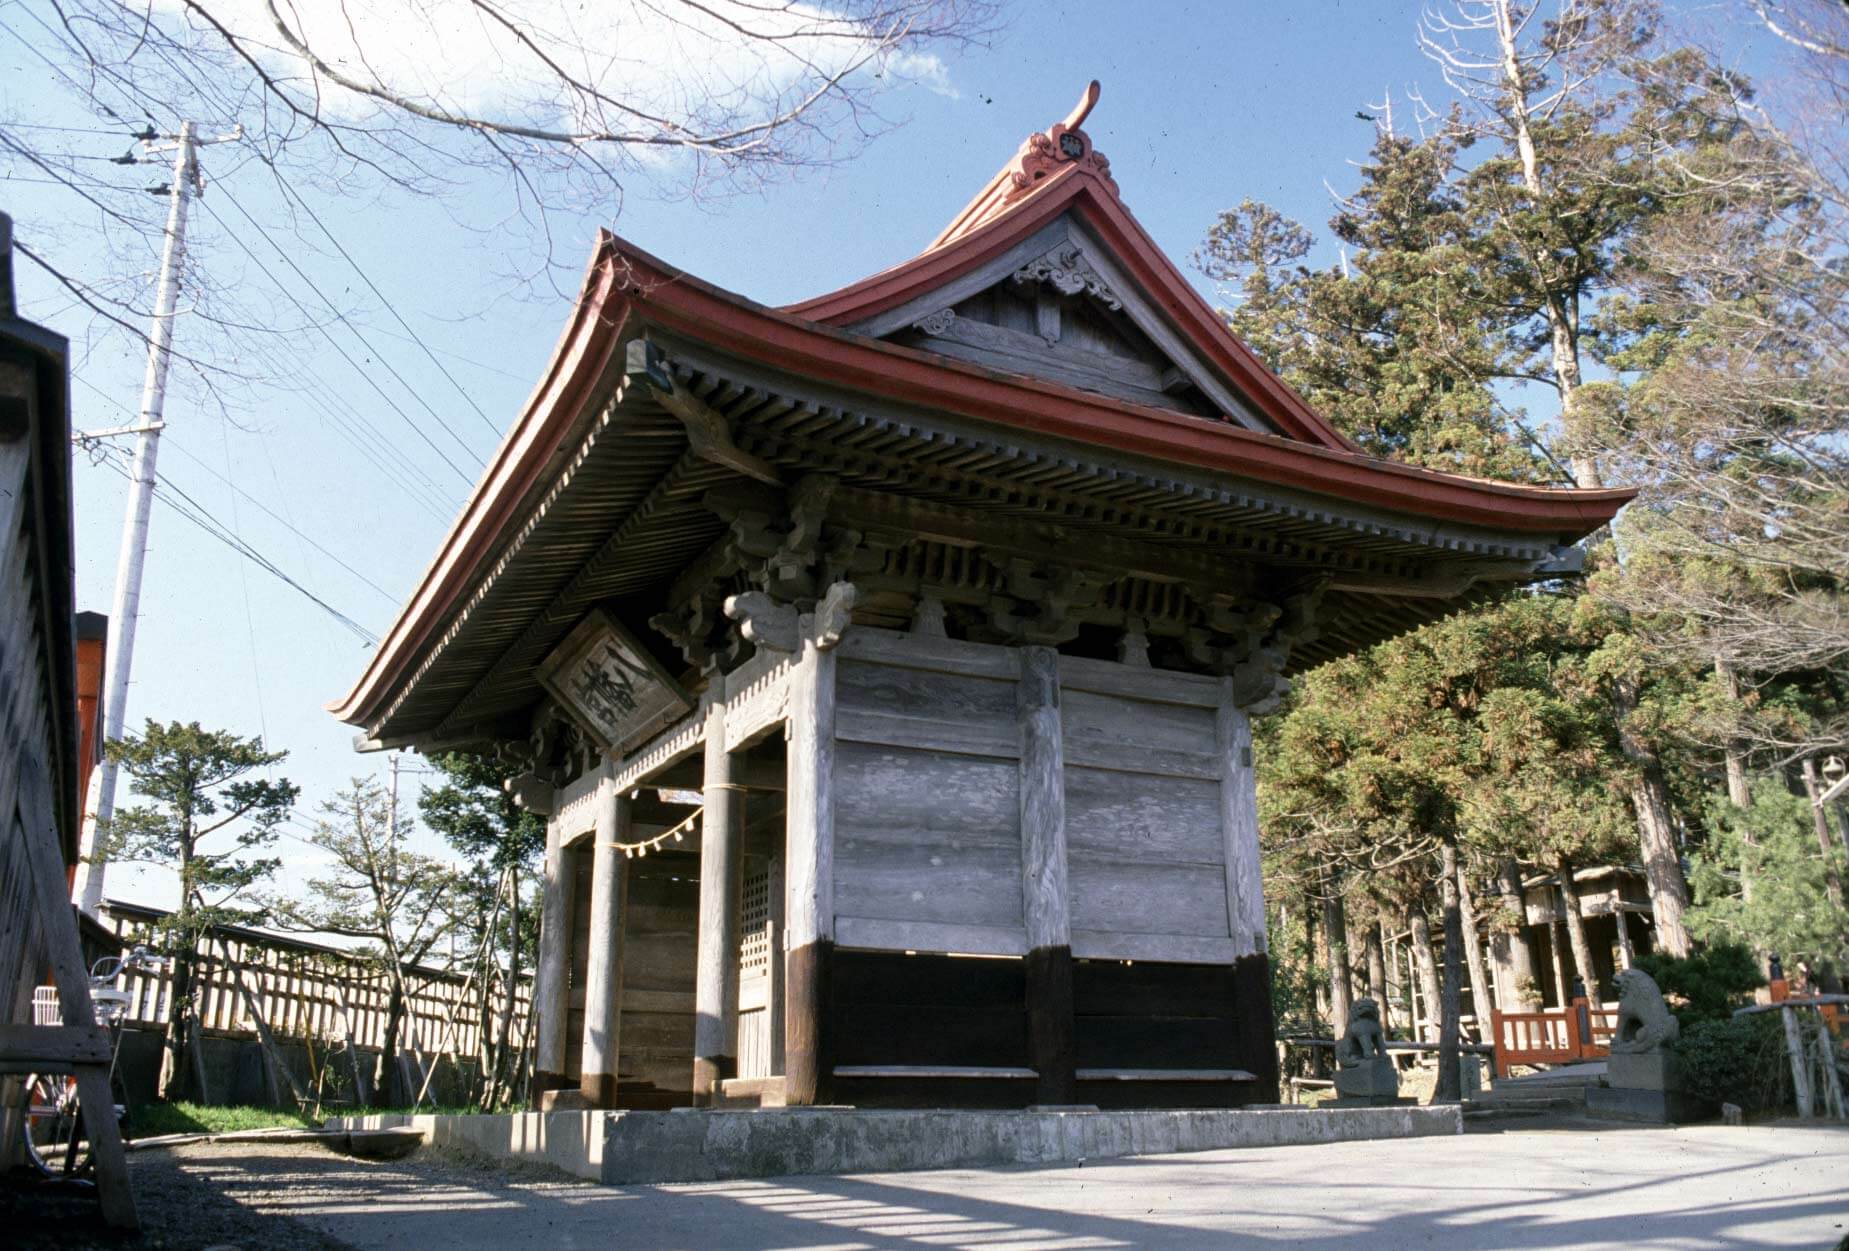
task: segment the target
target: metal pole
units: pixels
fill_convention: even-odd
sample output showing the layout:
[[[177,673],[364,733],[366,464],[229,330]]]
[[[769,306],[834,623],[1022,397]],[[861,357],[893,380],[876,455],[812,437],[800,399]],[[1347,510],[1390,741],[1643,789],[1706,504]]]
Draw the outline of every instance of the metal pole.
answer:
[[[176,305],[184,260],[184,237],[189,203],[198,180],[195,136],[191,122],[182,124],[175,152],[162,263],[156,294],[140,417],[141,430],[132,464],[130,494],[123,528],[116,585],[106,640],[108,675],[105,691],[105,742],[119,742],[123,736],[141,588]],[[92,796],[87,796],[81,833],[82,881],[80,904],[84,912],[96,916],[102,902],[105,862],[96,842],[98,825],[112,817],[118,765],[106,757],[93,776]]]

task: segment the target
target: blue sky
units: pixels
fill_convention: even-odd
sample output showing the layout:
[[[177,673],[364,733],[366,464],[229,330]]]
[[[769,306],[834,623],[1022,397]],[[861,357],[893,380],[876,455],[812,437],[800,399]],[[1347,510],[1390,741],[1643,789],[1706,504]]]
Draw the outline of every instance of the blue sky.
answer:
[[[944,51],[948,90],[902,86],[880,102],[894,126],[841,165],[806,171],[756,192],[694,202],[653,194],[645,179],[631,180],[622,206],[555,221],[557,250],[573,282],[600,225],[713,282],[770,304],[826,292],[917,253],[1031,133],[1061,118],[1093,76],[1104,93],[1086,128],[1111,163],[1124,198],[1158,243],[1182,264],[1220,211],[1248,197],[1267,201],[1322,234],[1333,189],[1351,189],[1372,128],[1354,115],[1393,93],[1402,123],[1414,88],[1436,104],[1448,100],[1441,77],[1416,49],[1417,4],[1334,0],[1224,3],[1036,3],[1008,6],[987,46]],[[410,428],[393,403],[471,473],[518,410],[567,317],[567,300],[513,279],[505,184],[465,183],[443,202],[359,183],[336,191],[298,177],[294,186],[445,368],[419,350],[354,268],[311,225],[296,226],[268,174],[230,145],[205,152],[209,187],[195,221],[191,259],[243,309],[270,312],[295,333],[239,336],[232,364],[262,382],[221,387],[230,415],[184,378],[169,401],[161,473],[304,586],[375,633],[383,633],[440,539],[467,486]],[[303,787],[302,819],[349,777],[381,773],[383,757],[354,755],[349,731],[321,709],[355,680],[369,654],[356,638],[288,586],[156,505],[128,718],[184,719],[257,735],[291,754],[283,771]],[[89,430],[127,423],[139,399],[142,354],[124,335],[90,342],[91,318],[29,264],[19,265],[24,311],[78,341],[73,424]],[[70,108],[41,58],[43,2],[0,3],[0,123],[96,127]],[[90,276],[129,273],[134,261],[111,268],[74,199],[0,155],[3,199],[23,241]],[[75,465],[79,606],[106,612],[111,598],[126,483],[79,453]],[[335,420],[371,422],[428,481],[421,504],[401,480],[362,459]],[[274,288],[278,282],[308,309],[321,310],[310,281],[359,326],[369,345],[334,323],[323,336]],[[111,157],[128,145],[108,135],[19,130],[60,151]],[[116,873],[108,891],[156,904],[172,901],[164,874]],[[314,850],[284,838],[288,883],[312,869]],[[163,180],[158,170],[90,164],[129,187]],[[1684,6],[1685,19],[1720,24],[1733,10],[1722,3]],[[218,331],[181,317],[177,348]],[[425,403],[444,419],[462,445],[435,429]],[[163,203],[150,195],[141,207],[156,221]]]

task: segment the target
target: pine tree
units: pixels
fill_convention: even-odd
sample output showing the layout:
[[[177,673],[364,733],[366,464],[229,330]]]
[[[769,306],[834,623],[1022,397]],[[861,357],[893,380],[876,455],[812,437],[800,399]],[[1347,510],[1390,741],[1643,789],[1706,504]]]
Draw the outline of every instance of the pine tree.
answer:
[[[280,860],[254,854],[275,842],[275,827],[287,818],[299,790],[286,779],[259,776],[287,758],[287,752],[266,752],[259,739],[203,729],[197,722],[160,724],[149,718],[140,734],[130,734],[106,749],[128,777],[134,793],[151,801],[118,810],[100,832],[110,860],[148,863],[176,871],[179,881],[179,903],[163,925],[165,944],[174,961],[160,1084],[163,1099],[182,1098],[188,1075],[188,1050],[197,1019],[194,977],[200,944],[211,927],[227,924],[259,924],[266,918],[263,908],[241,902],[247,891],[271,876]]]
[[[513,1009],[524,970],[530,966],[537,948],[537,912],[528,908],[526,886],[546,845],[545,820],[517,806],[501,786],[502,770],[486,759],[449,753],[431,760],[446,779],[442,785],[425,789],[418,802],[425,823],[468,860],[458,897],[466,914],[463,927],[473,945],[499,966],[501,1001],[498,1020],[488,1019],[493,998],[485,975],[479,984],[477,1001],[483,1065],[480,1104],[490,1109],[512,1093],[516,1080],[513,1040]]]

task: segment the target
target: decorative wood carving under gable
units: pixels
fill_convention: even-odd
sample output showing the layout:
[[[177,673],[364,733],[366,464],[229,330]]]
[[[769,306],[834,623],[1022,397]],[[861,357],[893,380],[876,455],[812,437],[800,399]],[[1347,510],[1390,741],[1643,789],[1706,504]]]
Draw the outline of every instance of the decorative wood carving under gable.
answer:
[[[914,318],[899,337],[912,346],[1007,372],[1043,378],[1122,399],[1209,416],[1219,412],[1185,369],[1180,367],[1140,329],[1111,282],[1092,265],[1083,246],[1065,238],[1011,270],[997,271],[988,287]]]

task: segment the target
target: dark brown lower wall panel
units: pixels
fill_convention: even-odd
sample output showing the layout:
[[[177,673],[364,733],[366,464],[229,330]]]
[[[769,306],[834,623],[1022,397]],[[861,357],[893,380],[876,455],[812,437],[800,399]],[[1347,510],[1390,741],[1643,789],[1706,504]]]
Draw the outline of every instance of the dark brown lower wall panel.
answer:
[[[1075,1045],[1078,1068],[1180,1068],[1199,1069],[1239,1067],[1240,1046],[1235,1018],[1236,996],[1231,969],[1221,966],[1082,960],[1074,965]]]
[[[1255,1084],[1251,1102],[1277,1102],[1279,1095],[1279,1075],[1275,1025],[1271,1003],[1271,972],[1267,954],[1261,953],[1241,958],[1234,967],[1235,999],[1238,1009],[1240,1067],[1252,1072],[1259,1079]]]
[[[1225,1107],[1277,1101],[1277,1066],[1270,1001],[1268,960],[1260,954],[1228,966],[1087,960],[1074,962],[1075,1046],[1079,1068],[1152,1069],[1240,1069],[1254,1074],[1255,1082],[1079,1082],[1077,1101],[1105,1106]]]
[[[845,1078],[834,1080],[834,1098],[836,1102],[864,1108],[946,1108],[1019,1109],[1036,1103],[1036,1082],[1028,1079],[1009,1080],[910,1079],[893,1078]]]
[[[792,1100],[839,1102],[871,1107],[1019,1107],[1047,1101],[1090,1103],[1108,1107],[1231,1107],[1277,1100],[1277,1067],[1269,993],[1269,965],[1261,954],[1230,967],[1071,959],[1062,952],[1037,953],[1045,969],[1028,960],[993,960],[834,949],[818,944],[789,954],[789,1087]],[[1011,1079],[900,1076],[833,1079],[836,1065],[887,1066],[1155,1069],[1240,1069],[1255,1075],[1251,1082],[1090,1081]],[[1070,995],[1069,1035],[1044,1014]],[[796,1026],[795,1015],[806,1001],[819,1029],[808,1037]],[[1043,1019],[1033,1019],[1030,990],[1038,985]]]
[[[1028,953],[1025,963],[1029,1050],[1031,1065],[1038,1072],[1037,1102],[1049,1105],[1074,1103],[1075,1046],[1072,959],[1068,946],[1036,948]]]
[[[1145,1108],[1201,1108],[1214,1109],[1243,1107],[1249,1104],[1276,1102],[1259,1083],[1240,1082],[1081,1081],[1076,1084],[1075,1103],[1094,1105],[1104,1109]]]
[[[973,959],[931,954],[915,955],[836,949],[833,954],[832,1000],[826,1016],[834,1065],[1028,1066],[1029,1060],[1023,960]]]

